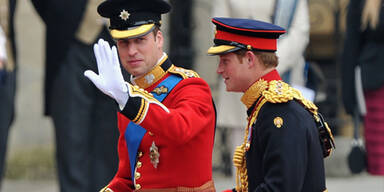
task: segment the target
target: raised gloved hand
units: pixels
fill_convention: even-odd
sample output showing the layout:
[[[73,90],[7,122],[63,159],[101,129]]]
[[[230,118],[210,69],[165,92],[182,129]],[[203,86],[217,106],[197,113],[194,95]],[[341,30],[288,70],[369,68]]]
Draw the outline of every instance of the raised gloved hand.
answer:
[[[99,75],[90,70],[86,70],[83,74],[87,77],[95,84],[95,86],[105,94],[111,97],[116,100],[119,105],[120,109],[123,109],[128,100],[129,96],[127,92],[128,92],[128,88],[129,84],[125,82],[122,75],[118,57],[117,51],[114,45],[111,50],[109,43],[103,40],[104,39],[99,39],[98,43],[94,45],[94,53],[96,58],[98,69]]]

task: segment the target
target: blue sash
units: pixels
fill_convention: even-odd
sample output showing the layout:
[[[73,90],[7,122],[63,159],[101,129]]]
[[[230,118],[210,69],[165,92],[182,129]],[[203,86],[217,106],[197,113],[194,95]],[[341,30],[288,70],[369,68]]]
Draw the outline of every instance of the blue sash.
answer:
[[[134,173],[136,162],[138,149],[140,145],[141,141],[145,134],[147,130],[131,121],[128,125],[124,135],[126,142],[130,163],[132,180],[134,181]],[[161,92],[152,93],[155,99],[156,99],[160,102],[162,102],[165,98],[171,91],[182,79],[182,78],[176,75],[170,75],[160,83],[158,84],[154,90],[158,89],[159,90],[165,90]]]

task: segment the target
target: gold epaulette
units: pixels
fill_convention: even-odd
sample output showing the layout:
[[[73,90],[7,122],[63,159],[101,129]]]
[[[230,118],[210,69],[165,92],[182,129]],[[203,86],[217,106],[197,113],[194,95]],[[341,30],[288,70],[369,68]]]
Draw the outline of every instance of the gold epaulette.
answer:
[[[294,99],[301,103],[302,105],[314,115],[317,115],[317,112],[318,108],[310,101],[304,98],[300,91],[290,86],[286,83],[282,81],[281,81],[274,80],[269,82],[269,85],[267,89],[262,92],[262,94],[267,101],[267,102],[274,103],[284,103]]]
[[[199,76],[195,71],[186,69],[180,67],[172,66],[169,70],[170,73],[176,74],[180,75],[184,79],[195,77],[199,77]]]

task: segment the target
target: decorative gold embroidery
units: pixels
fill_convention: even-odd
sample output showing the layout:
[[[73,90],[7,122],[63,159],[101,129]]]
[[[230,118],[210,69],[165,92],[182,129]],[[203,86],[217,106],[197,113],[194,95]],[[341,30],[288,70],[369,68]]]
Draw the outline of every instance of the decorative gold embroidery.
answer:
[[[268,82],[262,79],[260,79],[250,87],[248,88],[242,97],[241,100],[246,107],[249,108],[250,108],[257,99],[261,96],[262,92],[268,88]]]
[[[269,83],[268,89],[262,92],[262,95],[269,101],[267,102],[276,103],[283,103],[295,99],[299,102],[308,110],[315,115],[317,115],[317,112],[318,108],[310,101],[306,99],[302,96],[301,92],[296,89],[291,87],[286,83],[282,81],[279,81],[275,80],[270,82]]]
[[[293,99],[295,93],[288,84],[281,81],[277,81],[276,80],[269,82],[268,90],[263,91],[262,95],[270,102],[273,103],[283,103]]]
[[[168,71],[171,73],[178,74],[182,76],[183,78],[183,79],[195,77],[199,77],[199,76],[195,71],[182,68],[178,67],[177,67],[173,65],[173,67],[172,65]]]

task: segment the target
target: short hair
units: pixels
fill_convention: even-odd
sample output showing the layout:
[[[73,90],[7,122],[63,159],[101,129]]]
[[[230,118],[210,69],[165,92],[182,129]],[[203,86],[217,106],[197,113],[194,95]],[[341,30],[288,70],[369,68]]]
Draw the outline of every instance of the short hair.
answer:
[[[271,52],[261,51],[251,50],[260,60],[266,68],[277,67],[278,63],[278,58],[275,52]],[[241,58],[245,56],[245,55],[248,50],[242,49],[235,52],[234,52],[238,57],[238,59],[242,62]]]
[[[153,35],[156,37],[157,32],[160,31],[161,31],[160,26],[161,25],[155,25],[153,30],[152,31]]]

